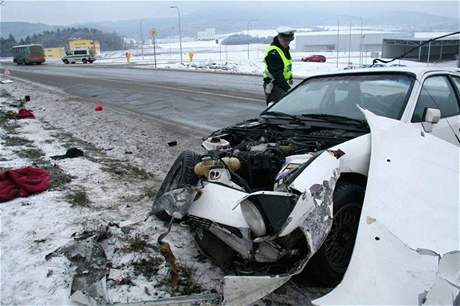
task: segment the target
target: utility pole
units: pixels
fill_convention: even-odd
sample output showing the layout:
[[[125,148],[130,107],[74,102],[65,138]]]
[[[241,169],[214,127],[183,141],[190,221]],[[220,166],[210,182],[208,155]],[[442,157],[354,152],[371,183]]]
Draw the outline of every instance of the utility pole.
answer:
[[[428,64],[430,63],[430,59],[431,47],[431,42],[429,42],[428,47],[427,63]]]
[[[156,51],[156,36],[157,32],[156,32],[155,28],[153,28],[150,30],[150,34],[151,36],[153,41],[154,53],[154,67],[157,68]]]
[[[337,22],[337,34],[336,51],[337,55],[335,56],[337,56],[336,61],[336,68],[338,68],[339,64],[339,41],[340,37],[339,30],[340,27],[339,23],[339,19]]]
[[[141,49],[142,59],[144,59],[144,45],[143,30],[142,23],[143,25],[143,20],[140,20],[140,35]]]
[[[220,41],[219,44],[219,60],[222,65],[222,41]]]
[[[363,20],[361,17],[361,25],[360,42],[360,54],[359,61],[361,66],[363,63],[363,57],[362,59],[363,53],[362,55],[363,51],[362,49],[363,43]]]
[[[183,63],[183,59],[182,42],[182,37],[181,20],[181,16],[179,7],[175,6],[170,6],[170,8],[175,8],[177,9],[178,17],[179,34],[180,50],[180,59],[182,65]]]
[[[249,29],[249,25],[250,21],[248,21],[247,24],[247,51],[248,61],[250,58],[250,40]]]
[[[247,51],[248,61],[250,58],[250,37],[249,30],[250,24],[251,22],[255,22],[257,20],[249,20],[247,23]]]
[[[352,29],[352,24],[350,21],[349,31],[349,35],[348,50],[349,48],[348,53],[348,64],[352,63],[351,62],[351,43],[352,31],[351,33]]]

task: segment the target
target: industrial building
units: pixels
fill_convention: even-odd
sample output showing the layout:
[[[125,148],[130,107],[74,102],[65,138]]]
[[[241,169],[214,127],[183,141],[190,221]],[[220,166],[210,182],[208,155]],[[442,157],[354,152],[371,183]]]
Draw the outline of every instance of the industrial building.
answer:
[[[62,48],[44,48],[45,57],[48,58],[62,58],[65,54],[65,50],[62,46]]]
[[[216,32],[215,28],[207,28],[203,31],[201,31],[197,32],[197,39],[200,40],[215,40],[216,38]]]
[[[352,30],[342,30],[337,33],[337,31],[302,32],[296,34],[295,45],[295,51],[311,51],[315,52],[319,51],[323,51],[356,52],[381,51],[383,39],[399,39],[410,38],[412,34],[399,32],[370,31]]]
[[[431,42],[411,52],[404,57],[406,59],[415,60],[423,62],[438,62],[448,60],[454,60],[458,57],[460,48],[460,38],[453,36]],[[397,57],[415,47],[427,41],[432,37],[427,37],[423,38],[416,35],[415,38],[407,39],[384,39],[382,49],[382,57],[389,58]]]

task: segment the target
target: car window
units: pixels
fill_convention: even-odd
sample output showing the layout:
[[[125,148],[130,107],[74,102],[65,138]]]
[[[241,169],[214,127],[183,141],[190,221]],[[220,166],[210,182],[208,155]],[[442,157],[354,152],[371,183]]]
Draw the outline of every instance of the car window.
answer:
[[[438,108],[441,112],[441,118],[443,118],[457,115],[460,113],[460,109],[453,89],[447,77],[445,76],[434,76],[425,80],[423,84],[412,119],[412,122],[422,122],[424,113],[426,108]]]
[[[381,74],[358,74],[318,77],[308,80],[297,87],[272,107],[269,111],[275,111],[282,112],[294,115],[311,114],[316,114],[342,116],[354,119],[365,120],[364,116],[357,106],[368,110],[378,115],[400,120],[401,115],[405,108],[408,96],[414,79],[410,75],[391,73],[383,73]]]
[[[78,55],[86,55],[87,53],[87,51],[85,50],[78,50],[73,52],[75,53],[73,54]]]
[[[324,98],[326,92],[330,84],[326,83],[313,81],[299,88],[291,94],[295,96],[291,103],[284,105],[283,112],[291,113],[296,114],[308,113],[319,108]]]

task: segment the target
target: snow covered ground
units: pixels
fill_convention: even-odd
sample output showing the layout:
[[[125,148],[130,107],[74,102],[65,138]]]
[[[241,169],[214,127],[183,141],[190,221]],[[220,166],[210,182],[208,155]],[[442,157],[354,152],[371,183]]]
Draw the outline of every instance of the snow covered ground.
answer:
[[[222,45],[213,41],[187,41],[182,43],[183,55],[181,64],[179,43],[165,43],[156,45],[156,67],[163,69],[180,69],[203,70],[262,75],[264,69],[263,56],[266,48],[266,44]],[[295,51],[295,42],[292,47],[293,73],[295,77],[305,77],[320,72],[326,72],[340,70],[350,66],[369,65],[373,59],[370,52],[338,52],[299,52]],[[155,60],[153,46],[144,46],[143,54],[141,49],[130,49],[132,56],[130,63],[132,67],[144,69],[153,69]],[[102,53],[101,59],[95,63],[99,64],[126,64],[125,50]],[[428,66],[451,67],[455,66],[455,61],[439,63],[425,63],[403,60],[398,60],[391,64],[411,66]],[[322,53],[327,59],[327,63],[301,62],[302,57],[308,56]],[[189,52],[193,52],[193,60],[189,60]],[[253,33],[253,35],[259,34],[260,30]]]
[[[26,198],[20,198],[0,204],[1,220],[1,304],[28,305],[61,305],[70,304],[69,295],[73,277],[80,272],[75,264],[66,258],[64,249],[102,234],[108,236],[99,242],[107,258],[107,295],[110,302],[133,302],[194,293],[220,292],[222,275],[219,269],[210,264],[196,249],[187,230],[179,226],[173,228],[167,239],[178,261],[181,282],[177,290],[169,287],[169,268],[160,254],[156,242],[158,235],[166,230],[164,224],[153,217],[145,222],[154,195],[159,186],[160,179],[179,150],[193,146],[178,132],[174,133],[141,119],[129,120],[127,116],[110,109],[95,113],[93,105],[88,105],[55,93],[17,81],[3,86],[0,101],[0,142],[1,152],[0,171],[33,165],[48,170],[53,180],[51,190]],[[21,120],[7,120],[4,113],[15,110],[16,98],[30,93],[32,100],[27,107],[34,111],[37,119]],[[65,153],[68,147],[77,147],[85,151],[85,156],[73,159],[53,160],[49,156]],[[167,146],[166,140],[176,139],[180,144],[172,149]],[[103,120],[103,126],[97,126]]]

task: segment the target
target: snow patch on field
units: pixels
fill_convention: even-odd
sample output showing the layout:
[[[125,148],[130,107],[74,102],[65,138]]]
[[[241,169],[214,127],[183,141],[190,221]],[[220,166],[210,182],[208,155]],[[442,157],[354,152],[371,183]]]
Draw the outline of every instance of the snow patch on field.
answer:
[[[159,186],[160,180],[177,151],[188,145],[187,140],[180,132],[153,124],[146,120],[128,120],[129,116],[106,108],[105,112],[95,114],[93,107],[74,100],[70,97],[48,91],[20,81],[2,87],[17,97],[30,93],[32,100],[26,107],[33,110],[38,119],[0,121],[6,126],[0,126],[0,142],[2,149],[0,167],[2,171],[37,164],[48,164],[58,168],[70,178],[69,182],[52,186],[50,190],[27,198],[20,198],[0,204],[1,222],[1,304],[38,305],[60,305],[71,304],[69,297],[73,276],[78,272],[77,267],[68,260],[62,250],[75,244],[80,239],[90,239],[104,232],[107,237],[99,241],[111,265],[107,267],[107,289],[110,302],[127,302],[151,300],[190,293],[221,292],[222,273],[198,252],[187,229],[180,226],[174,227],[166,239],[170,244],[179,264],[182,284],[175,290],[169,287],[169,268],[160,254],[156,241],[159,234],[166,231],[165,225],[153,216],[144,222],[150,209],[152,198]],[[85,156],[72,159],[52,160],[51,156],[65,153],[69,146],[77,146],[85,152]],[[8,111],[15,111],[16,98],[3,96],[0,100],[0,117]],[[25,144],[6,144],[6,137],[20,137]],[[164,144],[166,139],[177,139],[179,148],[169,148]],[[142,264],[150,260],[157,263],[157,271],[152,275],[148,265]],[[144,153],[142,149],[153,144],[158,145]],[[34,149],[37,155],[20,157]],[[149,165],[145,171],[139,164]],[[104,128],[104,133],[98,133],[98,128]],[[82,194],[86,196],[88,201],[82,201]],[[152,175],[147,171],[156,172],[158,176]],[[88,238],[78,238],[89,234]]]

